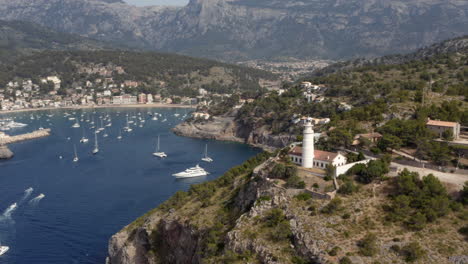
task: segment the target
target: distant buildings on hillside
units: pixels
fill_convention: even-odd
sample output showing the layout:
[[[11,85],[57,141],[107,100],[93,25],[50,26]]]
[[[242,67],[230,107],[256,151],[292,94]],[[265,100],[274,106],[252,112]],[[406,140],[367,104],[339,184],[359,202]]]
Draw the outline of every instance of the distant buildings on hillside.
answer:
[[[453,137],[454,140],[459,139],[460,135],[460,132],[461,128],[460,123],[444,121],[436,120],[432,120],[429,118],[426,123],[426,127],[437,134],[440,138],[444,138],[444,133],[449,132]]]

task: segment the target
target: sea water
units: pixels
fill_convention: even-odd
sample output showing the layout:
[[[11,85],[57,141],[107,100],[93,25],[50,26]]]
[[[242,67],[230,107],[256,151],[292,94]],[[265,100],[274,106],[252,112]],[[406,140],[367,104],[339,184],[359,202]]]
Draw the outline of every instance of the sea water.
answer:
[[[186,190],[193,184],[215,179],[232,167],[257,154],[260,150],[241,144],[187,138],[174,135],[170,129],[182,121],[184,115],[189,116],[188,110],[177,109],[113,108],[93,110],[58,110],[43,112],[29,112],[10,114],[17,122],[28,123],[27,127],[10,130],[8,134],[18,134],[33,131],[40,127],[53,129],[50,137],[14,144],[9,147],[15,154],[13,159],[0,162],[0,225],[0,245],[10,246],[10,250],[0,258],[0,263],[28,264],[100,263],[105,263],[109,238],[129,223],[167,199],[178,190]],[[100,151],[96,156],[91,154],[94,143],[94,131],[86,120],[94,118],[95,123],[100,126],[100,117],[108,116],[113,125],[97,135]],[[209,176],[186,179],[176,179],[172,175],[197,164],[209,171]],[[159,134],[161,151],[165,151],[169,158],[161,159],[153,156]],[[127,115],[137,125],[129,124],[134,131],[127,133],[122,131],[122,139],[118,140],[119,131],[126,125]],[[200,161],[207,143],[208,153],[214,160],[213,164]],[[78,119],[81,128],[71,128],[75,121],[63,116],[66,112]],[[160,113],[157,121],[151,119],[147,111]],[[80,161],[73,163],[75,144]],[[90,142],[84,144],[80,143],[83,132]],[[102,137],[105,131],[109,137]],[[141,122],[139,116],[147,122]],[[110,121],[105,120],[104,126]],[[181,114],[176,118],[175,113]]]

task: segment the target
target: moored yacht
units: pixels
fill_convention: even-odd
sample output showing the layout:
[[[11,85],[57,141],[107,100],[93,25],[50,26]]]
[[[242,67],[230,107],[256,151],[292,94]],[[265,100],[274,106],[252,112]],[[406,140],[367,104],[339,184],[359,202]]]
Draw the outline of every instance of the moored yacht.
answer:
[[[213,162],[213,159],[212,158],[208,156],[207,145],[207,144],[205,146],[205,150],[203,158],[202,156],[202,161],[209,162]]]
[[[205,176],[209,174],[207,171],[202,168],[197,164],[196,166],[185,170],[185,171],[174,174],[173,175],[174,177],[181,178],[187,178],[196,177]]]
[[[160,136],[158,135],[157,145],[156,152],[153,153],[153,155],[161,158],[166,158],[167,156],[168,155],[164,152],[161,152],[160,149]]]

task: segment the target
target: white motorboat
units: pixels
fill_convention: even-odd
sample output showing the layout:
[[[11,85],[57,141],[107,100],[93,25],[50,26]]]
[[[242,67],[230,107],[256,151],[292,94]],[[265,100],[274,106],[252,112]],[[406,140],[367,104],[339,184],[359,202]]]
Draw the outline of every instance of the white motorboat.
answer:
[[[92,149],[92,154],[94,155],[98,153],[99,151],[98,142],[97,135],[95,132],[95,145],[93,151]]]
[[[202,168],[197,164],[196,166],[185,170],[185,171],[174,174],[173,175],[174,177],[181,178],[187,178],[196,177],[205,176],[209,174],[207,171]]]
[[[0,246],[0,256],[1,256],[6,253],[9,249],[9,247],[7,246]]]
[[[208,156],[207,147],[207,143],[205,146],[205,150],[204,155],[201,160],[207,162],[213,162],[213,159],[212,158]]]
[[[76,145],[74,145],[74,152],[75,156],[74,157],[73,162],[78,162],[79,160],[76,149]]]
[[[74,125],[73,124],[72,128],[80,128],[80,125],[77,120]]]
[[[160,149],[160,136],[158,135],[157,145],[156,152],[153,153],[154,156],[161,158],[166,158],[167,156],[168,155],[164,152],[161,152]]]

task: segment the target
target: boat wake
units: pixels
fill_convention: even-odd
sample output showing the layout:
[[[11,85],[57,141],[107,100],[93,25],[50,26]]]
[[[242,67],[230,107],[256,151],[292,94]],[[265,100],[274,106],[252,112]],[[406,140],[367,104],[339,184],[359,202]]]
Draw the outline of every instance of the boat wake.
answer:
[[[29,188],[24,191],[24,194],[20,201],[18,203],[20,204],[30,197],[30,196],[34,190],[32,187]]]
[[[11,218],[12,213],[16,210],[17,206],[17,203],[14,203],[10,205],[4,212],[0,217],[0,220],[9,219]]]
[[[41,193],[42,194],[40,194],[36,197],[30,200],[29,203],[29,204],[33,205],[37,205],[45,196],[45,195]]]

